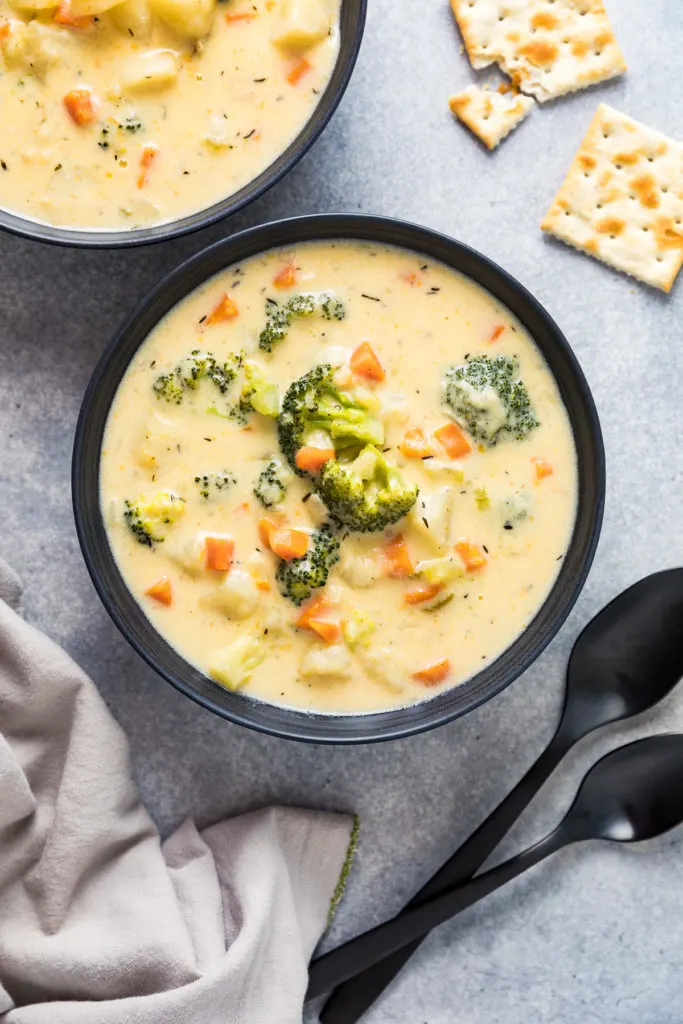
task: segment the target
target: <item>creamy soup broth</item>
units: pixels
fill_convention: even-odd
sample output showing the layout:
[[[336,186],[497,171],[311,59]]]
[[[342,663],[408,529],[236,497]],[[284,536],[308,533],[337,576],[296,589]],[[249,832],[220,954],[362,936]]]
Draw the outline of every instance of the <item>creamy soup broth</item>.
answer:
[[[343,242],[305,245],[252,258],[214,278],[173,309],[141,346],[120,386],[109,416],[101,464],[101,498],[111,546],[125,581],[156,628],[195,666],[234,688],[236,679],[220,672],[221,653],[242,636],[256,638],[258,662],[241,684],[244,692],[268,702],[325,712],[368,712],[419,701],[470,678],[509,646],[530,623],[556,578],[571,535],[577,500],[576,456],[568,417],[545,361],[520,323],[482,288],[447,267],[410,252],[365,243]],[[194,349],[211,353],[219,363],[241,350],[278,386],[279,404],[290,383],[321,362],[339,367],[335,381],[371,404],[384,429],[383,453],[420,494],[410,514],[381,532],[361,533],[339,528],[340,555],[323,590],[312,591],[330,631],[294,625],[311,602],[299,607],[281,593],[275,572],[280,562],[264,540],[262,518],[310,534],[327,516],[312,479],[291,475],[282,503],[266,510],[252,490],[266,461],[281,456],[274,418],[252,411],[245,422],[223,417],[239,398],[242,369],[225,395],[206,377],[183,389],[180,405],[156,395],[153,384]],[[463,430],[470,451],[449,456],[436,436],[455,419],[442,398],[446,370],[480,356],[515,358],[539,423],[523,440],[503,436],[489,448]],[[301,293],[328,293],[344,305],[345,319],[315,315],[293,320],[286,337],[269,354],[257,348],[268,310]],[[162,488],[182,498],[182,516],[160,528],[165,540],[148,546],[132,530],[124,502],[156,494]],[[205,535],[231,538],[235,545],[229,572],[206,569]],[[256,599],[237,609],[218,595],[236,571],[256,581]],[[387,378],[381,381],[350,371],[349,358],[367,341]],[[162,580],[169,605],[146,593]]]
[[[132,229],[176,219],[212,205],[250,182],[281,154],[309,120],[330,77],[338,52],[339,0],[127,0],[112,7],[111,0],[43,0],[0,0],[0,205],[23,216],[55,225],[96,229]]]

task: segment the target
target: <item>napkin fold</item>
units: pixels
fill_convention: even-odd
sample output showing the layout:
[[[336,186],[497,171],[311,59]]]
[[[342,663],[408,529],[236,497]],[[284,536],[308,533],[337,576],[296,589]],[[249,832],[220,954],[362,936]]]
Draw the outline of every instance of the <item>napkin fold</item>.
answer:
[[[126,738],[111,717],[96,688],[63,651],[27,623],[16,612],[22,591],[14,574],[0,560],[0,1021],[16,1024],[301,1024],[308,963],[326,924],[332,900],[352,853],[353,821],[347,816],[276,807],[223,821],[201,832],[188,820],[164,843],[141,803],[132,779]]]

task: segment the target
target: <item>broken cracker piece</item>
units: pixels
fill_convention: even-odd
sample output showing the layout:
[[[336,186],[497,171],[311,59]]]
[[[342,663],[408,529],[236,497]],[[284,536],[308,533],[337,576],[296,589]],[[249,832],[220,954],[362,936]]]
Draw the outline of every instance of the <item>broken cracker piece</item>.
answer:
[[[563,183],[541,225],[542,229],[569,244],[654,287],[669,291],[683,262],[683,144],[601,103]]]
[[[519,89],[542,102],[620,75],[626,67],[601,0],[451,0],[451,4],[473,68],[483,68],[496,63],[511,77]]]
[[[471,85],[463,91],[450,97],[449,104],[451,110],[490,150],[494,149],[527,115],[534,104],[534,100],[523,95],[511,96],[487,92],[475,85]]]

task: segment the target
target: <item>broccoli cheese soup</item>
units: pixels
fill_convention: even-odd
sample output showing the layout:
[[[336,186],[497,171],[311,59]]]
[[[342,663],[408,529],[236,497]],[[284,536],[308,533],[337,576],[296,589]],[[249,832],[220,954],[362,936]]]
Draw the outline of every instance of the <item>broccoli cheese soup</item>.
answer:
[[[338,54],[339,0],[0,0],[0,206],[25,217],[59,226],[108,230],[134,229],[183,217],[213,204],[249,183],[282,153],[308,121],[330,77]]]
[[[173,309],[142,344],[120,384],[108,418],[101,460],[101,503],[112,551],[127,585],[158,631],[188,660],[221,685],[273,703],[332,713],[369,712],[419,701],[467,680],[510,645],[528,625],[553,585],[572,532],[577,498],[577,466],[571,427],[554,379],[532,340],[517,320],[488,293],[450,268],[409,251],[363,242],[309,243],[249,259],[212,279]]]

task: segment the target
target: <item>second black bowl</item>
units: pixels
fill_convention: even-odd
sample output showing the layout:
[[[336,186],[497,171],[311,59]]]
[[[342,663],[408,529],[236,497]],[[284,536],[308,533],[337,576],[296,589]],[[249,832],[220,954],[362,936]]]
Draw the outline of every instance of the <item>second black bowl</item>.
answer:
[[[329,81],[311,117],[283,152],[257,176],[237,191],[219,200],[208,207],[174,220],[131,230],[91,230],[52,225],[25,217],[9,209],[0,207],[0,228],[34,240],[81,248],[121,248],[148,244],[173,238],[202,229],[236,212],[257,198],[278,181],[303,157],[323,131],[341,101],[353,71],[362,41],[368,0],[341,0],[339,35],[339,53]]]
[[[142,657],[180,691],[216,713],[239,724],[284,737],[318,742],[357,743],[391,739],[424,731],[469,712],[504,689],[535,660],[561,626],[579,594],[593,559],[601,525],[605,482],[604,453],[598,417],[585,378],[565,338],[553,320],[525,288],[490,260],[459,242],[417,226],[383,218],[349,215],[325,215],[275,222],[243,232],[207,248],[165,278],[119,330],[100,359],[87,390],[76,431],[72,477],[74,510],[79,540],[96,589],[117,626]],[[360,239],[402,247],[446,264],[474,280],[510,309],[532,336],[555,378],[572,425],[578,464],[578,508],[573,534],[556,581],[531,623],[509,648],[468,681],[421,703],[375,713],[352,715],[325,715],[272,705],[222,688],[189,663],[156,631],[127,587],[110,549],[100,505],[100,452],[109,410],[121,380],[137,350],[157,324],[185,296],[226,267],[269,249],[293,247],[310,240]]]

